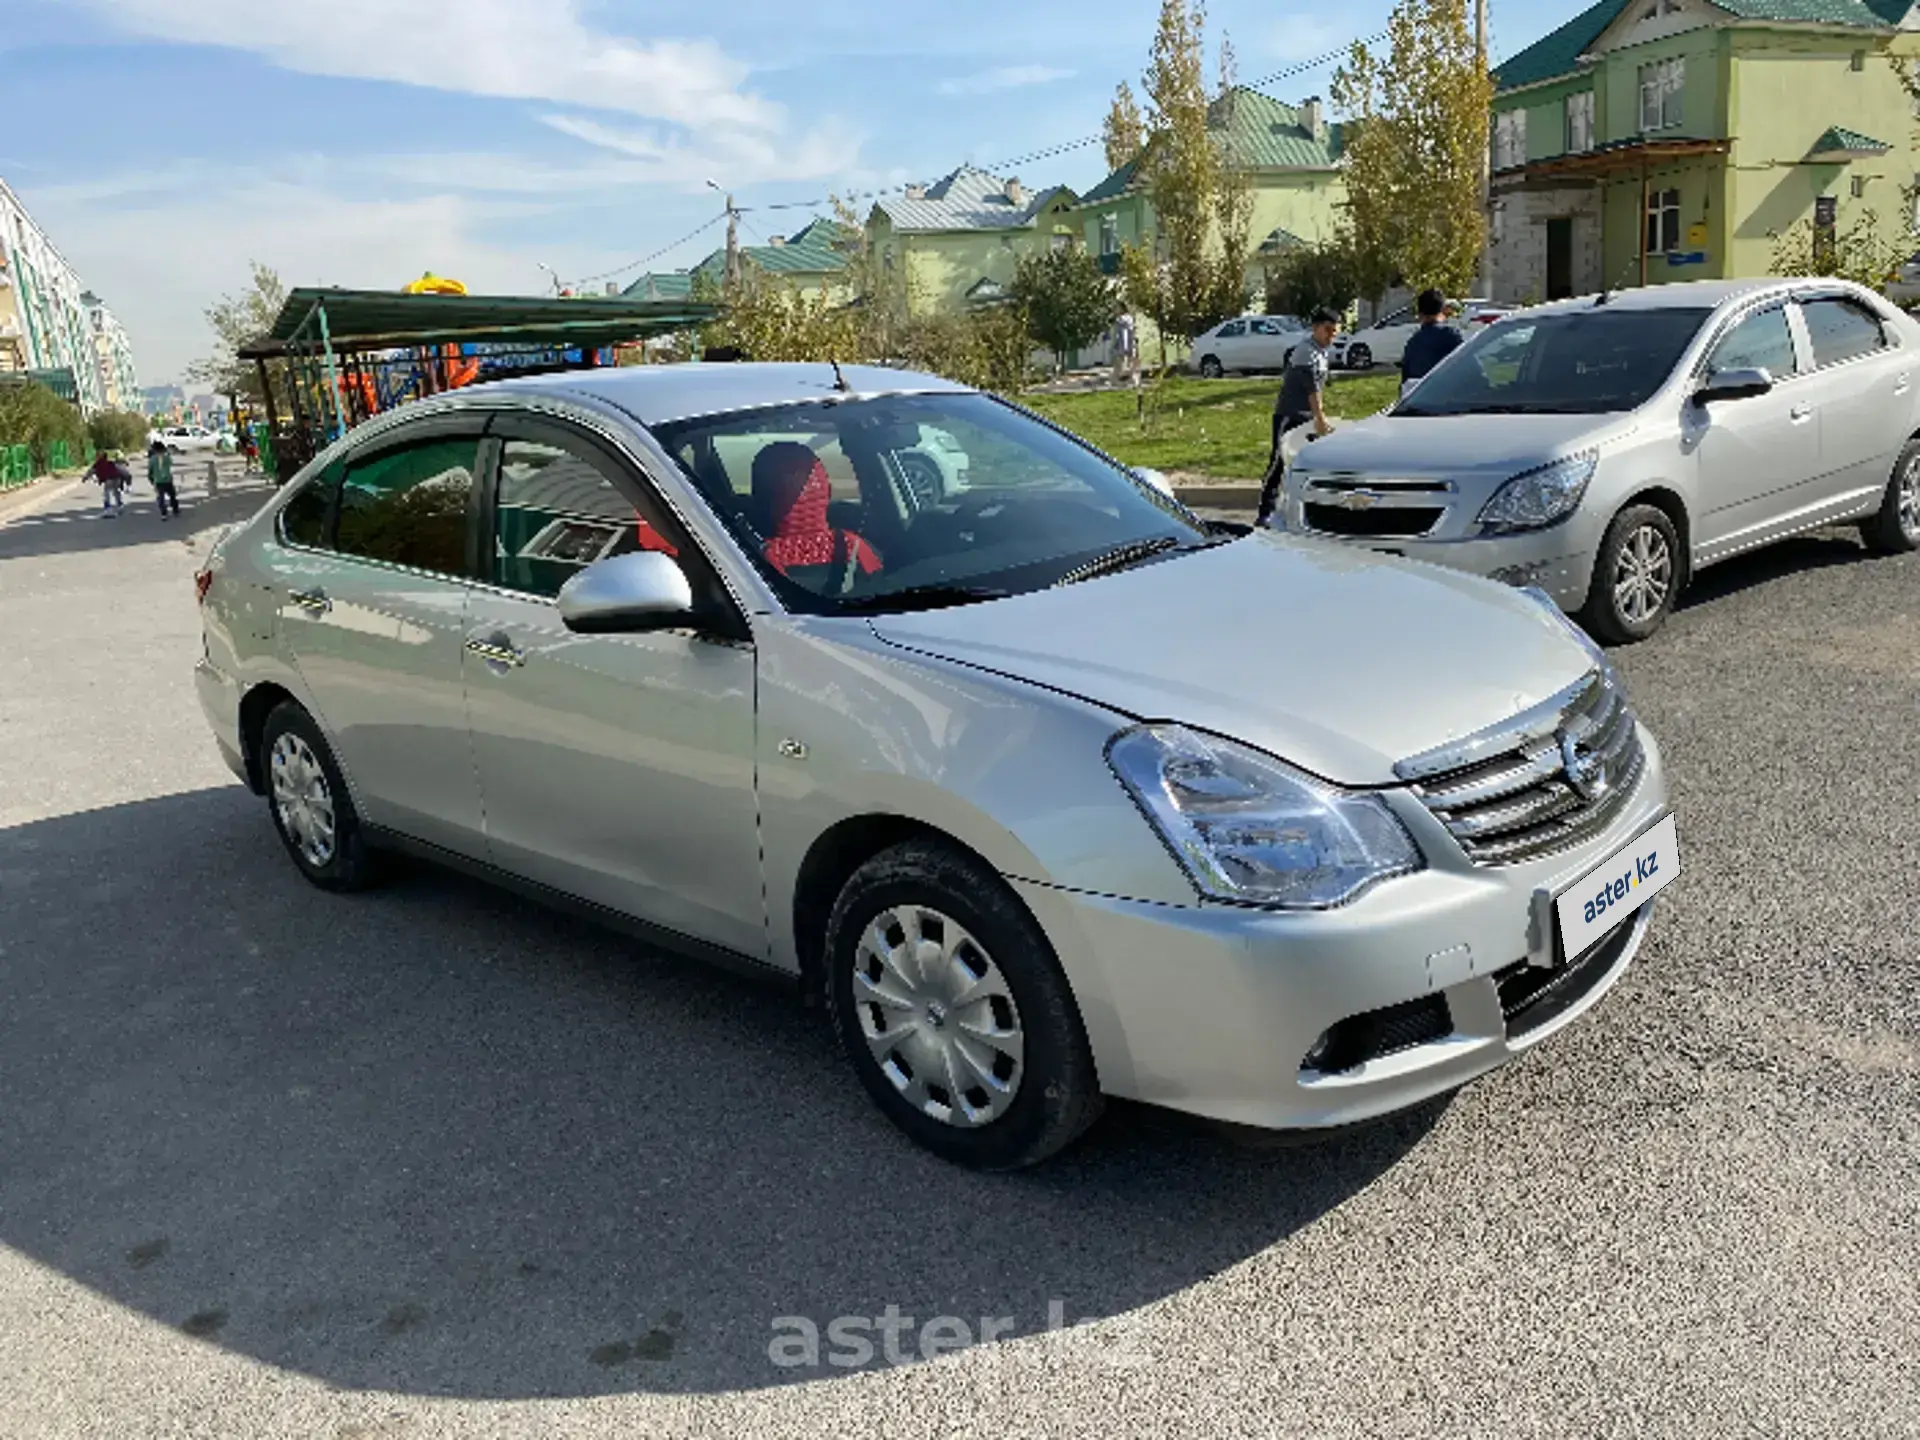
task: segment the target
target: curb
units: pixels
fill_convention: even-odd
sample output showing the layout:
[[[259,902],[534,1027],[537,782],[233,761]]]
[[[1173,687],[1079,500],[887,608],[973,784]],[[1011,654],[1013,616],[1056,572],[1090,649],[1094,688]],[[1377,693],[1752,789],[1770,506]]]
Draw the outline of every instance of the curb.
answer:
[[[1221,482],[1213,483],[1175,484],[1174,491],[1178,499],[1190,507],[1222,509],[1256,509],[1259,503],[1261,486],[1259,482]]]

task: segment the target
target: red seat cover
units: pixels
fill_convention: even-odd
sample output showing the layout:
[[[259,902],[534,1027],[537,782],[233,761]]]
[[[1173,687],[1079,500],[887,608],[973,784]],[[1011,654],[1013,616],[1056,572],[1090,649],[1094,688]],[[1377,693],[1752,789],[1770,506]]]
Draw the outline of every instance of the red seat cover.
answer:
[[[762,453],[755,464],[766,466],[772,537],[766,541],[764,553],[768,563],[783,574],[796,567],[836,565],[851,556],[863,574],[878,571],[881,560],[864,540],[854,532],[834,530],[827,519],[832,487],[822,463],[806,446],[785,443]]]

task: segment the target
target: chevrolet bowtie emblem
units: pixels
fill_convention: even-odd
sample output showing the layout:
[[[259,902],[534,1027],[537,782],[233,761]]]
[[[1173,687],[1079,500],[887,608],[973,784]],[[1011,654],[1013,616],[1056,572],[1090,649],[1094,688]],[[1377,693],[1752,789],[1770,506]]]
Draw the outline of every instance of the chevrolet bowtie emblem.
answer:
[[[1342,507],[1354,510],[1365,510],[1372,507],[1383,498],[1378,492],[1363,489],[1350,491],[1341,496],[1339,503]]]

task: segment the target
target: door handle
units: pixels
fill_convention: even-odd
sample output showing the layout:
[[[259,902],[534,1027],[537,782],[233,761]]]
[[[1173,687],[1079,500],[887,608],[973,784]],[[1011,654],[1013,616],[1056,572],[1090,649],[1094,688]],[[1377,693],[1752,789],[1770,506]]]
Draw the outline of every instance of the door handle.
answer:
[[[331,608],[331,601],[321,590],[291,592],[289,598],[294,604],[313,614],[327,614]]]
[[[465,648],[490,664],[513,668],[524,666],[525,654],[502,639],[493,641],[477,638],[467,640]]]
[[[1789,413],[1791,422],[1797,423],[1808,419],[1812,413],[1812,406],[1803,403],[1792,407]]]

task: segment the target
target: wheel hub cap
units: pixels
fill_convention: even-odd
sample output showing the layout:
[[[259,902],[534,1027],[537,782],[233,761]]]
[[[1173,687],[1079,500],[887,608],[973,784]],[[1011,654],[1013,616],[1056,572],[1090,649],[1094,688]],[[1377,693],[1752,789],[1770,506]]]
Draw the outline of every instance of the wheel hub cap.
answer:
[[[1901,478],[1898,500],[1898,519],[1903,532],[1910,538],[1920,538],[1920,457],[1908,464]]]
[[[311,866],[322,867],[331,861],[335,852],[335,806],[324,770],[308,744],[296,734],[284,733],[275,740],[269,759],[271,790],[276,812],[291,843]]]
[[[980,943],[953,918],[924,906],[902,905],[879,912],[868,924],[855,950],[854,998],[863,1037],[883,1074],[907,1102],[931,1118],[964,1129],[987,1124],[1003,1115],[1016,1097],[1023,1074],[1024,1034],[1007,980]]]
[[[1617,609],[1623,618],[1635,625],[1644,624],[1662,609],[1672,587],[1673,569],[1671,549],[1662,531],[1648,524],[1636,529],[1622,546],[1614,579],[1614,592]]]

